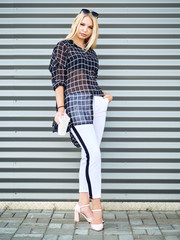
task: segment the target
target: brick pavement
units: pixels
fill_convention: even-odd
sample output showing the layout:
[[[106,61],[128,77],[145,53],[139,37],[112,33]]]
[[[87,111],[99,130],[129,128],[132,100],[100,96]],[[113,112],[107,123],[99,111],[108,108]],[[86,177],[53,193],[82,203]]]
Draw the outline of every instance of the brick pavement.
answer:
[[[69,210],[15,210],[6,210],[0,209],[0,240],[180,240],[180,211],[107,211],[103,211],[103,218],[105,222],[103,231],[99,232],[91,230],[90,226],[81,215],[80,223],[74,223],[73,217],[73,211]]]

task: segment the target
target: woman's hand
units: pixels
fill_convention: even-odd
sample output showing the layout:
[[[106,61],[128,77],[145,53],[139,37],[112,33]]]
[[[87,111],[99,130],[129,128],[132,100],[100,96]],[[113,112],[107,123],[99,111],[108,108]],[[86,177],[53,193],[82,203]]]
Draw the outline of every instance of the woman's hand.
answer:
[[[65,115],[63,114],[67,114],[65,112],[65,108],[64,107],[60,108],[59,107],[58,111],[55,116],[54,119],[58,125],[60,123],[59,118],[59,117]]]
[[[107,93],[103,91],[104,95],[104,98],[108,98],[109,102],[111,102],[113,98],[113,96],[112,95]]]

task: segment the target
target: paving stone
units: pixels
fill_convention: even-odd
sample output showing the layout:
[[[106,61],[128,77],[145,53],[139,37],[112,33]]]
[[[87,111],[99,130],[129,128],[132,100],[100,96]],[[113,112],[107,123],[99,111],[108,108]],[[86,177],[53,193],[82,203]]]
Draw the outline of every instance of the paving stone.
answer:
[[[39,223],[49,223],[50,219],[48,218],[38,218],[37,221]]]
[[[37,218],[33,218],[29,219],[31,218],[27,219],[27,218],[22,222],[25,223],[36,223],[37,222]]]
[[[134,240],[134,239],[132,235],[119,235],[119,240]]]
[[[179,219],[179,217],[176,213],[176,212],[171,213],[173,212],[169,213],[164,214],[166,215],[168,219]]]
[[[73,240],[90,240],[89,236],[86,236],[86,237],[83,235],[74,235]],[[59,239],[58,238],[58,240],[59,240]]]
[[[180,235],[180,231],[176,229],[172,229],[174,230],[162,230],[162,233],[165,235]]]
[[[143,235],[137,238],[136,237],[133,239],[138,240],[165,240],[164,236],[155,236],[147,235]]]
[[[159,230],[158,226],[150,226],[144,225],[142,226],[132,226],[133,231],[134,230],[141,229],[146,229],[144,230],[148,229]]]
[[[49,228],[46,230],[46,234],[55,235],[62,234],[62,230],[60,229],[55,228],[57,229],[55,229],[53,228]]]
[[[21,225],[20,229],[19,227],[16,233],[22,234],[20,233],[25,234],[30,234],[30,233],[32,229],[31,225],[30,228],[28,225],[27,227],[25,226],[22,227]]]
[[[76,229],[75,231],[75,235],[88,235],[88,231],[90,230],[87,229]]]
[[[73,238],[73,236],[71,235],[63,235],[59,237],[58,240],[72,240]]]
[[[62,227],[63,230],[68,230],[69,232],[70,229],[74,229],[75,225],[74,227],[74,224],[63,224]]]
[[[28,213],[41,213],[43,211],[40,209],[32,209],[28,211],[30,212]]]
[[[131,229],[131,225],[128,223],[123,223],[119,222],[121,223],[116,223],[116,226],[121,229],[127,230]]]
[[[13,233],[15,233],[17,230],[17,228],[0,228],[0,234]]]
[[[68,212],[73,212],[69,210],[54,210],[55,215],[57,213],[62,213],[66,214]]]
[[[63,224],[55,223],[50,223],[48,227],[49,228],[56,228],[60,229],[62,225]]]
[[[0,240],[11,240],[11,239],[13,235],[11,234],[0,234]]]
[[[50,209],[44,209],[43,208],[42,213],[46,213],[45,214],[47,213],[52,215],[52,214],[54,211]]]
[[[52,235],[48,234],[50,235],[45,235],[42,240],[57,240],[58,238],[58,236],[54,235]]]
[[[5,226],[9,223],[7,222],[1,222],[0,220],[0,228],[6,227]]]
[[[63,219],[65,217],[65,213],[54,213],[52,216],[52,218],[58,218]]]
[[[123,235],[127,235],[131,234],[131,230],[121,230],[117,228],[116,229],[114,228],[104,228],[104,234],[107,235],[111,235],[116,234],[116,235],[120,234]]]
[[[17,233],[13,236],[16,237],[25,237],[23,238],[30,237],[43,237],[43,234],[19,234]]]
[[[103,211],[103,218],[106,219],[115,219],[115,213],[111,212]]]
[[[21,222],[11,222],[7,224],[6,227],[7,228],[18,228],[21,224]]]
[[[68,235],[70,235],[74,233],[74,229],[69,229],[67,233],[67,229],[63,230],[64,229],[55,229],[51,228],[51,229],[48,228],[46,232],[46,234],[54,235],[52,234],[56,235],[60,235],[58,236],[63,235],[65,234],[66,236],[68,232]]]
[[[147,234],[146,230],[142,229],[138,230],[133,230],[133,234],[136,235],[146,235]]]
[[[115,235],[110,236],[106,236],[105,234],[104,239],[105,240],[118,240],[120,238],[117,236],[113,236]]]
[[[29,218],[43,218],[47,219],[47,218],[51,217],[51,213],[28,213],[26,218],[28,219]]]
[[[67,218],[70,219],[68,218],[74,219],[74,212],[67,212],[64,217],[67,219]]]
[[[156,221],[153,219],[143,219],[143,224],[146,225],[156,225]]]
[[[25,240],[41,240],[43,236],[42,234],[15,234],[12,239],[13,240],[22,240],[20,239]]]
[[[173,228],[178,229],[180,229],[180,224],[172,224]]]
[[[155,219],[167,219],[167,218],[164,212],[153,212],[153,215]]]
[[[128,216],[126,212],[117,212],[115,213],[116,219],[124,219],[128,220]]]
[[[37,226],[42,227],[46,227],[49,225],[46,223],[37,223],[35,222],[31,223],[27,223],[23,222],[20,227],[32,227],[30,228],[39,227]]]
[[[10,212],[6,211],[5,212],[1,214],[1,218],[12,217],[13,217],[15,213]]]
[[[25,237],[14,237],[10,240],[42,240],[42,238],[40,237],[26,237],[26,239],[23,238]]]
[[[103,238],[104,232],[104,230],[100,231],[96,231],[92,229],[91,228],[90,226],[89,229],[89,236],[95,237],[96,236],[99,238]]]
[[[143,225],[143,223],[141,219],[130,219],[130,224],[133,225]]]
[[[161,234],[160,230],[156,229],[148,229],[146,230],[149,236],[150,235],[161,235]]]
[[[32,233],[34,234],[37,233],[44,234],[46,230],[46,228],[41,228],[43,227],[39,228],[41,227],[36,227],[32,229]]]
[[[86,221],[81,221],[76,223],[75,224],[75,228],[83,228],[88,227],[91,225]]]
[[[159,224],[159,228],[162,230],[168,230],[175,229],[171,226],[173,225],[164,224],[161,224],[160,226]]]
[[[53,220],[52,218],[50,223],[58,223],[65,224],[72,223],[70,224],[74,223],[74,219],[58,219],[54,218]]]
[[[101,236],[97,237],[98,236],[92,236],[86,235],[88,236],[80,235],[74,235],[74,236],[73,240],[103,240]]]
[[[14,214],[14,218],[21,218],[21,219],[25,218],[28,214],[29,213],[20,212],[18,212]]]
[[[165,236],[165,240],[179,240],[179,237],[175,236]]]

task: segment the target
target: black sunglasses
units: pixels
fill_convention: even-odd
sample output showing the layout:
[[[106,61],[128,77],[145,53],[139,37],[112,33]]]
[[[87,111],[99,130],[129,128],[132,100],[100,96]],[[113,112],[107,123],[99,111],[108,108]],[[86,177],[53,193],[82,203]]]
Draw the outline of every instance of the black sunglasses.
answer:
[[[85,14],[89,14],[90,12],[93,16],[98,18],[99,14],[98,13],[93,11],[89,11],[88,9],[83,9],[79,12],[81,13],[82,12]]]

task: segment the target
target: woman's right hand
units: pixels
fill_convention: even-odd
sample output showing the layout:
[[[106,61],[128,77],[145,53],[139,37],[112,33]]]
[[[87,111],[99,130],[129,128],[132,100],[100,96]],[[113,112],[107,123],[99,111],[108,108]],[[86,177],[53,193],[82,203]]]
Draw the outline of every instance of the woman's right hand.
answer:
[[[55,120],[58,125],[60,121],[59,122],[59,117],[65,115],[63,114],[67,114],[65,112],[65,108],[62,108],[58,109],[58,111],[55,116],[54,119]]]

